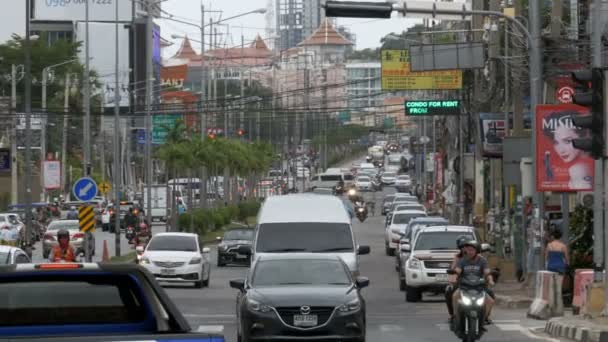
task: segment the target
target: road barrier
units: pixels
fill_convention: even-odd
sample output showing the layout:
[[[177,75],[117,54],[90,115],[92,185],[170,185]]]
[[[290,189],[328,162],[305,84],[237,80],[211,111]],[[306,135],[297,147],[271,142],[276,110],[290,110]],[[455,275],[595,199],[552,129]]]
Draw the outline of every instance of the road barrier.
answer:
[[[575,269],[573,292],[572,306],[573,308],[573,314],[578,315],[582,308],[586,307],[587,295],[587,285],[593,283],[593,273],[594,273],[592,269]]]
[[[533,318],[546,320],[545,319],[564,315],[563,314],[562,285],[563,277],[557,273],[548,271],[537,271],[536,276],[535,297],[528,311],[528,316]]]
[[[109,262],[110,260],[108,247],[107,242],[107,240],[104,240],[103,250],[102,261],[103,262]]]

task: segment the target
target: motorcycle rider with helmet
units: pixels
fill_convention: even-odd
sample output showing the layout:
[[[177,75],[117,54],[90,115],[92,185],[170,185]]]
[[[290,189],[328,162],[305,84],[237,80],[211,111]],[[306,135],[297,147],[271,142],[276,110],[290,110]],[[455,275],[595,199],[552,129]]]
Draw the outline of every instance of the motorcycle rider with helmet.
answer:
[[[148,242],[152,236],[152,235],[147,224],[143,222],[139,224],[139,228],[135,236],[135,246],[142,244],[145,246]]]
[[[453,301],[452,302],[453,295],[457,288],[457,277],[454,275],[448,275],[449,284],[446,288],[445,296],[447,309],[449,314],[449,320],[452,321],[454,316]],[[454,256],[450,269],[453,270],[457,267],[461,260],[464,256],[464,244],[470,239],[466,236],[462,235],[457,238],[457,248],[459,249],[459,253]]]
[[[66,218],[69,220],[77,220],[78,218],[78,211],[77,211],[75,206],[71,206],[69,211],[67,214]]]
[[[480,255],[481,247],[480,243],[475,240],[469,240],[463,244],[463,258],[461,258],[454,270],[460,280],[467,277],[474,277],[485,278],[487,285],[494,286],[493,278],[487,261],[484,257]],[[493,297],[488,292],[487,286],[484,289],[486,293],[486,300],[484,301],[485,311],[485,320],[488,321],[494,302]],[[453,295],[453,307],[457,313],[459,299],[460,297],[460,290],[457,289]]]
[[[52,262],[74,262],[76,256],[73,248],[70,244],[70,238],[68,230],[64,229],[60,229],[57,234],[58,245],[54,246],[51,251],[49,259]]]

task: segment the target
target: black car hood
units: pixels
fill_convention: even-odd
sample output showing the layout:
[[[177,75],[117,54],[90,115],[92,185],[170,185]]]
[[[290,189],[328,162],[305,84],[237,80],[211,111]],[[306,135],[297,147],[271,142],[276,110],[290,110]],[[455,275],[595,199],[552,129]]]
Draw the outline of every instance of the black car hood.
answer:
[[[248,296],[253,299],[258,300],[265,304],[275,307],[287,307],[307,305],[308,306],[338,306],[344,304],[357,297],[356,289],[352,286],[279,286],[275,287],[262,287],[249,290]]]

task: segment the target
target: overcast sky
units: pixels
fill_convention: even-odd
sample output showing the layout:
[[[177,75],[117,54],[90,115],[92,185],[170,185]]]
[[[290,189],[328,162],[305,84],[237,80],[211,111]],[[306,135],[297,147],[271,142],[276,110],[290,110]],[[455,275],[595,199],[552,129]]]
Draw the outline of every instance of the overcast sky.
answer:
[[[385,19],[360,19],[340,18],[339,24],[349,27],[356,36],[357,49],[372,48],[379,46],[379,39],[386,34],[392,32],[401,32],[421,20],[399,18]],[[228,39],[227,46],[240,45],[241,31],[246,42],[253,40],[258,33],[266,39],[265,29],[266,23],[264,14],[251,14],[246,16],[228,21],[230,25],[229,29],[233,40]],[[229,17],[260,8],[265,8],[270,1],[266,0],[204,0],[205,9],[222,10],[221,14],[223,18]],[[168,0],[162,4],[163,10],[173,15],[178,19],[200,23],[200,8],[201,0]],[[171,39],[172,35],[187,35],[191,38],[199,40],[200,32],[194,27],[166,20],[160,20],[162,37],[175,43],[173,47],[166,48],[163,54],[166,58],[173,55],[179,46],[179,40]],[[210,15],[217,19],[220,13],[208,13],[206,19],[207,23]],[[200,44],[192,41],[193,47],[199,52]],[[221,26],[219,30],[226,31],[226,26]]]

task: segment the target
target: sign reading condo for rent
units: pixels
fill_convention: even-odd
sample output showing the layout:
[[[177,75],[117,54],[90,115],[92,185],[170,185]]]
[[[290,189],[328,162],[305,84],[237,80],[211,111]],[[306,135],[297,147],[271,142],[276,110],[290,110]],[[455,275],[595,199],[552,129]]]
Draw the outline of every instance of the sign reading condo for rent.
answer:
[[[406,115],[410,116],[422,115],[426,116],[441,115],[460,115],[460,100],[421,100],[419,101],[405,101],[405,107]]]
[[[454,90],[462,88],[462,70],[427,71],[423,72],[412,72],[410,66],[410,58],[408,50],[381,50],[381,63],[382,73],[381,82],[383,90]]]

